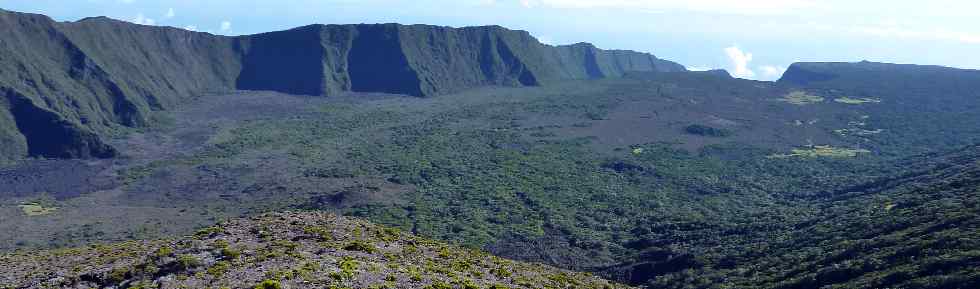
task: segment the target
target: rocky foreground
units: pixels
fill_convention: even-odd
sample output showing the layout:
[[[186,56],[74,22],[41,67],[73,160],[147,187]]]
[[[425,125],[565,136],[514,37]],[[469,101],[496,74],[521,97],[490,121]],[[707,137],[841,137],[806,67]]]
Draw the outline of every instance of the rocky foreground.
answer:
[[[359,220],[318,212],[269,214],[247,219],[238,219],[198,231],[195,235],[175,240],[140,241],[45,251],[24,251],[0,256],[0,288],[196,288],[630,288],[584,273],[576,273],[542,265],[506,260],[479,251],[446,245]]]

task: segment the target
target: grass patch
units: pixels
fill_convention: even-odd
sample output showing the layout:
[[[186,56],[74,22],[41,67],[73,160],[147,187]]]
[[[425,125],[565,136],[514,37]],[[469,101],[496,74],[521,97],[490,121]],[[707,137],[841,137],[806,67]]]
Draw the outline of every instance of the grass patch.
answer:
[[[17,206],[21,208],[22,212],[28,216],[39,216],[48,215],[54,213],[59,208],[55,207],[45,207],[38,203],[28,203]]]
[[[855,98],[845,97],[842,97],[834,99],[834,101],[839,103],[848,104],[858,105],[868,103],[880,103],[882,99],[872,98]]]
[[[770,158],[785,158],[794,157],[811,158],[822,157],[845,158],[851,158],[863,153],[870,153],[871,151],[864,149],[858,149],[840,148],[829,146],[813,146],[808,148],[793,149],[790,154],[779,154],[770,156]]]
[[[824,102],[825,98],[820,96],[809,94],[805,92],[801,91],[794,91],[779,99],[779,101],[785,102],[796,105],[805,105]]]
[[[838,129],[833,131],[842,136],[854,135],[855,136],[869,136],[879,134],[885,131],[882,129],[868,130],[857,128],[852,128],[848,129]]]

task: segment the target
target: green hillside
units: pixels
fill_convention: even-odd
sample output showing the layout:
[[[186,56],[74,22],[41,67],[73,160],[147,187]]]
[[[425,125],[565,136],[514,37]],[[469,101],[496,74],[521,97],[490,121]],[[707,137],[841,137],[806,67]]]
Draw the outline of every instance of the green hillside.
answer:
[[[362,221],[321,213],[278,213],[246,219],[238,219],[200,230],[192,236],[173,240],[138,241],[45,251],[28,251],[0,255],[3,272],[0,281],[4,288],[315,288],[596,288],[631,288],[603,280],[585,273],[575,273],[543,265],[506,260],[479,251],[461,248],[409,235],[394,229],[378,226]]]
[[[268,278],[297,288],[305,280],[324,287],[382,284],[387,275],[360,267],[358,283],[329,275],[350,265],[342,256],[355,256],[356,264],[395,264],[396,285],[466,287],[466,277],[478,286],[572,287],[557,271],[583,283],[601,281],[561,270],[591,272],[608,279],[653,288],[972,288],[977,283],[977,186],[980,151],[980,71],[882,63],[796,63],[776,82],[736,79],[724,71],[693,72],[649,54],[596,48],[587,44],[550,47],[524,33],[495,26],[454,28],[419,25],[314,25],[250,36],[224,37],[169,28],[139,26],[100,17],[58,24],[43,16],[2,11],[0,30],[18,41],[0,41],[0,64],[17,69],[0,70],[0,152],[7,154],[0,171],[0,250],[20,252],[6,257],[18,284],[32,280],[100,286],[149,281],[196,286],[250,288]],[[438,269],[450,259],[406,260],[385,255],[405,253],[384,243],[424,242],[420,238],[438,240],[479,268],[492,270],[498,257],[543,264],[519,279]],[[330,235],[347,242],[370,237],[378,251],[361,255],[304,227],[324,219],[337,225]],[[245,259],[225,260],[212,242],[230,237],[240,239]],[[391,228],[418,236],[398,235],[398,241],[378,241],[366,228]],[[216,230],[195,240],[174,239],[223,222],[233,231]],[[56,266],[38,276],[28,272],[72,255],[71,268]],[[126,253],[125,263],[95,257],[103,249]],[[301,257],[316,259],[323,274],[309,274]],[[164,244],[179,252],[161,257],[147,256]],[[193,255],[202,263],[180,264],[180,255]],[[286,259],[261,259],[267,252]],[[266,225],[280,228],[262,235]],[[434,251],[443,245],[424,241]],[[372,247],[358,242],[354,251]]]
[[[757,226],[758,230],[750,232],[721,229],[714,232],[719,246],[705,247],[701,254],[694,256],[699,263],[696,269],[664,275],[649,281],[650,288],[973,288],[980,285],[980,250],[980,207],[977,202],[980,187],[980,147],[973,146],[947,154],[933,154],[909,160],[903,164],[912,168],[907,173],[852,187],[848,187],[817,197],[797,200],[802,203],[812,204],[816,209],[789,226],[780,228]],[[663,260],[654,259],[658,250],[649,249],[638,257],[640,261],[617,270],[627,269],[626,273],[652,274],[646,264],[663,264]]]

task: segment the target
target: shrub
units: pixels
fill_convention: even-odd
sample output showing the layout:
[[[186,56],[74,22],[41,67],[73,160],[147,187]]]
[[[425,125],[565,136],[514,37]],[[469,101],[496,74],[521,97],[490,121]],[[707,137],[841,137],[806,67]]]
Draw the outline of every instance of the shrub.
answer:
[[[123,267],[117,267],[110,271],[108,276],[108,280],[113,283],[120,283],[125,280],[131,275],[131,271],[127,268]]]
[[[207,274],[208,274],[215,277],[220,277],[226,273],[230,268],[230,264],[226,261],[221,261],[217,262],[211,267],[207,269]]]
[[[238,258],[241,254],[239,250],[228,247],[221,249],[221,255],[223,259],[230,260],[234,260]]]
[[[716,128],[697,124],[693,124],[686,127],[685,132],[696,135],[714,137],[727,137],[733,134],[730,130]]]
[[[442,282],[437,281],[432,284],[423,288],[427,289],[453,289],[453,286],[450,285]]]
[[[491,273],[496,276],[500,278],[507,278],[511,277],[512,273],[508,270],[504,268],[500,267],[491,270]]]
[[[274,280],[265,280],[259,284],[254,288],[256,289],[280,289],[282,288],[279,282]]]
[[[378,250],[372,245],[364,241],[358,240],[354,241],[343,247],[343,249],[350,251],[358,251],[368,253],[373,253]]]
[[[172,248],[168,246],[165,246],[161,247],[155,251],[153,256],[158,259],[159,259],[171,256],[174,252]]]
[[[215,241],[214,240],[213,246],[214,248],[218,248],[221,249],[226,248],[230,245],[228,241],[223,239],[219,239]]]
[[[213,236],[220,233],[222,233],[225,231],[221,228],[216,226],[212,226],[212,227],[205,228],[197,231],[194,235],[197,239],[202,239]]]
[[[462,289],[480,289],[480,286],[479,286],[473,281],[469,279],[467,279],[460,282],[461,284]]]
[[[185,255],[187,254],[178,256],[177,261],[178,267],[185,270],[197,267],[201,265],[201,261],[196,257],[192,255]]]

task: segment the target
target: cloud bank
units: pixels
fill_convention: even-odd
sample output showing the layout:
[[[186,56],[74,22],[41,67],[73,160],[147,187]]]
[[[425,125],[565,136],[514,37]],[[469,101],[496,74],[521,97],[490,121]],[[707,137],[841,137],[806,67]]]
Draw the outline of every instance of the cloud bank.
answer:
[[[745,52],[736,46],[732,46],[724,49],[724,50],[731,63],[733,71],[732,72],[733,76],[741,78],[753,78],[757,74],[748,67],[753,58],[753,54]]]
[[[131,22],[132,22],[136,24],[147,25],[155,25],[156,21],[153,19],[145,17],[143,13],[138,13],[136,17],[135,16]]]
[[[546,6],[547,7],[569,9],[590,9],[599,8],[622,9],[649,11],[678,10],[723,14],[746,14],[750,15],[767,14],[784,14],[805,9],[813,8],[818,6],[817,1],[801,0],[742,0],[738,1],[722,0],[691,0],[683,1],[661,0],[520,0],[521,4],[526,7]]]
[[[781,66],[767,65],[758,67],[761,72],[761,79],[779,79],[786,70],[786,68]]]

